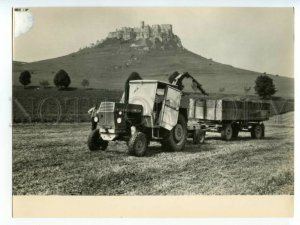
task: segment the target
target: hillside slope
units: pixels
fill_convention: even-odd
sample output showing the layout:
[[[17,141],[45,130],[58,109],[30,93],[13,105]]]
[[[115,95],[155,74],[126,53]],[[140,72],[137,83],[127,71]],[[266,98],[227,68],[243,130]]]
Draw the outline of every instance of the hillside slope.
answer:
[[[260,73],[242,69],[236,68],[230,65],[222,64],[195,54],[183,48],[152,49],[146,48],[137,48],[135,44],[130,41],[124,41],[116,39],[108,39],[99,45],[81,50],[75,53],[60,57],[31,63],[25,63],[15,62],[13,65],[13,85],[20,85],[18,79],[19,75],[22,70],[29,70],[32,74],[32,85],[38,85],[41,80],[48,80],[52,85],[54,75],[59,69],[63,69],[67,71],[71,77],[72,82],[71,86],[77,87],[81,86],[82,79],[89,79],[91,88],[121,89],[128,75],[133,71],[140,73],[143,78],[150,79],[158,79],[163,81],[167,81],[167,77],[174,71],[188,72],[194,76],[201,83],[208,92],[219,92],[219,88],[225,88],[224,93],[244,94],[244,86],[253,86],[256,78]],[[270,75],[274,81],[278,91],[276,95],[280,96],[293,97],[294,89],[294,79]],[[248,94],[254,94],[253,87]]]

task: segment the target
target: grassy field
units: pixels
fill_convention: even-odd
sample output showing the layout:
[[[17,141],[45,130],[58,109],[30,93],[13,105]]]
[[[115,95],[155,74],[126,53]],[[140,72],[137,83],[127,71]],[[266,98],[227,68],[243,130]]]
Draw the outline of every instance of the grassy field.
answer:
[[[67,90],[59,91],[55,88],[39,89],[36,87],[32,87],[24,90],[23,87],[13,86],[13,121],[18,123],[19,122],[87,122],[90,118],[87,112],[96,102],[98,104],[102,101],[119,101],[122,95],[122,90],[93,89],[71,88]],[[294,103],[292,99],[287,100],[283,98],[275,98],[271,103],[271,114],[280,114],[285,112],[294,111]],[[231,99],[250,98],[258,98],[253,95],[231,95],[223,93],[210,93],[209,98],[221,98],[226,97]],[[188,96],[186,96],[186,102],[189,101]]]
[[[13,195],[28,195],[32,194],[47,195],[178,195],[193,194],[218,195],[293,194],[294,178],[293,167],[294,145],[294,113],[292,112],[270,120],[266,124],[266,138],[262,140],[252,140],[249,133],[244,133],[236,141],[226,142],[221,140],[219,134],[209,133],[205,145],[192,145],[190,139],[183,152],[164,152],[157,143],[152,143],[146,157],[140,158],[127,155],[126,144],[120,142],[113,142],[109,144],[107,151],[90,152],[85,144],[91,126],[87,123],[50,125],[44,124],[13,124]]]
[[[87,112],[94,104],[98,104],[103,101],[119,101],[122,95],[122,91],[116,90],[71,88],[63,91],[59,91],[55,88],[40,89],[34,88],[24,90],[22,87],[14,87],[13,96],[13,121],[16,122],[76,122],[89,121],[90,118]]]

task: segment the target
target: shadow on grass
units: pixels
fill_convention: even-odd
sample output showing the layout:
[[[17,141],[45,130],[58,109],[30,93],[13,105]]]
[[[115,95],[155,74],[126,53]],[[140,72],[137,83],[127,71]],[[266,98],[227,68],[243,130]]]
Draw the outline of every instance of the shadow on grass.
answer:
[[[69,87],[65,88],[57,89],[60,91],[73,91],[79,89],[75,87]]]
[[[256,141],[269,140],[277,140],[281,138],[273,137],[267,137],[263,139],[259,139],[255,140],[250,137],[239,137],[233,140],[229,141],[222,141],[220,137],[208,137],[204,143],[202,144],[193,144],[191,140],[187,140],[187,142],[183,150],[181,151],[171,151],[167,149],[162,148],[161,145],[150,146],[148,147],[146,155],[142,157],[152,157],[156,155],[158,155],[162,153],[168,154],[183,153],[200,153],[212,151],[217,150],[217,146],[216,145],[209,142],[211,140],[219,140],[223,142],[225,143],[223,144],[228,144],[236,142],[242,142],[254,140]],[[105,151],[99,151],[91,153],[94,154],[98,155],[99,153],[104,157],[112,159],[117,159],[120,157],[126,157],[131,156],[128,152],[126,147],[121,149],[122,150],[115,149],[115,146],[109,146],[107,150]]]
[[[201,144],[193,144],[189,140],[182,151],[171,151],[167,149],[164,149],[160,146],[150,146],[146,155],[146,157],[151,157],[162,153],[173,154],[181,152],[184,153],[198,153],[210,151],[217,149],[211,145],[207,143]]]
[[[47,90],[55,88],[52,86],[45,86],[47,87],[42,87],[39,89],[44,90],[42,89]]]
[[[164,150],[163,150],[161,146],[152,146],[148,147],[146,156],[144,157],[151,157],[165,152],[169,152]]]
[[[206,139],[207,141],[212,140],[218,140],[222,141],[226,143],[235,142],[251,141],[271,140],[278,140],[282,138],[276,137],[265,137],[262,139],[256,139],[249,137],[238,137],[229,141],[222,140],[221,137],[206,137]]]
[[[43,89],[39,86],[26,86],[25,89],[23,88],[25,90],[32,90]]]
[[[91,151],[87,149],[87,151],[90,157],[96,157],[100,159],[98,160],[107,159],[116,159],[120,157],[125,157],[129,155],[126,149],[121,151],[116,149],[112,146],[107,146],[109,147],[105,150],[104,151],[102,150]]]
[[[211,151],[216,150],[216,146],[215,145],[211,145],[210,143],[205,142],[202,144],[193,144],[192,142],[188,142],[185,147],[183,151],[181,152],[188,153],[200,153],[207,152]]]

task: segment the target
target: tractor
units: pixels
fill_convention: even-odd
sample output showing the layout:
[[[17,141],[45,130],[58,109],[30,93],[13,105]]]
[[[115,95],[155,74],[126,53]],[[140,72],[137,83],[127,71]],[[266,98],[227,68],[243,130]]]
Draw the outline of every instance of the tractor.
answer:
[[[105,150],[109,142],[119,140],[127,142],[129,154],[140,157],[145,155],[150,141],[160,142],[164,150],[179,151],[184,148],[188,136],[193,136],[195,143],[204,142],[205,132],[201,130],[201,125],[197,123],[193,124],[188,123],[188,109],[181,107],[181,102],[182,92],[180,87],[176,84],[176,80],[172,83],[167,83],[155,80],[131,80],[129,84],[128,90],[125,90],[125,96],[128,96],[120,102],[110,102],[106,101],[101,103],[99,107],[92,111],[92,130],[88,138],[88,146],[91,151],[100,150]]]

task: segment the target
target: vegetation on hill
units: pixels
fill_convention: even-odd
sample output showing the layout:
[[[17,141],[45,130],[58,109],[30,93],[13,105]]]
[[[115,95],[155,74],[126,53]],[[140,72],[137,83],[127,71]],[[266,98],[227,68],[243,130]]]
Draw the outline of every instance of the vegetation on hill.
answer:
[[[19,77],[19,81],[24,87],[25,90],[25,86],[31,83],[31,75],[29,71],[25,70],[26,71],[22,71]]]
[[[62,70],[59,70],[56,74],[54,78],[54,83],[56,87],[60,89],[65,88],[66,88],[70,85],[71,81],[71,80],[67,72],[66,71],[61,69]]]
[[[228,93],[239,94],[244,94],[243,86],[254,86],[255,78],[261,74],[250,71],[237,68],[212,61],[186,50],[179,51],[175,50],[154,50],[146,51],[130,48],[130,43],[116,43],[109,45],[109,44],[99,48],[93,48],[84,50],[65,56],[52,59],[18,65],[13,67],[13,80],[15,85],[17,85],[17,77],[20,72],[26,69],[35,73],[32,76],[32,84],[37,85],[39,80],[44,79],[49,79],[57,71],[62,68],[72,74],[72,86],[80,88],[82,79],[85,78],[89,80],[91,88],[101,88],[122,89],[129,74],[133,71],[139,72],[144,79],[156,79],[166,81],[170,74],[175,71],[188,72],[198,80],[209,93],[214,92],[218,92],[220,86],[225,87]],[[294,84],[294,80],[286,77],[276,77],[268,74],[273,80],[278,90],[277,95],[293,97]],[[255,94],[253,88],[248,94]]]
[[[83,87],[87,88],[89,85],[89,81],[87,79],[83,79],[81,83]]]
[[[40,82],[40,86],[43,86],[41,87],[46,88],[50,86],[49,82],[47,80],[43,80],[41,81]]]
[[[269,98],[277,92],[277,91],[274,84],[272,79],[268,76],[264,74],[265,75],[258,76],[255,82],[255,91],[260,97],[264,99]]]

